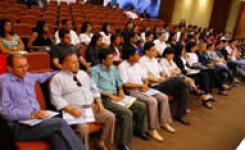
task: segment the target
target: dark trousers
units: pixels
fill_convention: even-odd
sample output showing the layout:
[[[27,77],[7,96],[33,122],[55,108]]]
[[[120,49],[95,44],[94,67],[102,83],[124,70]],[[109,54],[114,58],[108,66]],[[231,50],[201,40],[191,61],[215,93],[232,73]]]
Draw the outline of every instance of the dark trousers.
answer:
[[[185,83],[183,78],[179,77],[172,77],[174,78],[170,78],[158,85],[152,87],[168,95],[170,95],[174,97],[174,101],[177,101],[177,110],[175,114],[174,115],[175,119],[180,119],[184,117],[186,113],[187,105],[187,103],[189,92],[188,88]]]
[[[119,134],[118,140],[118,144],[121,145],[128,145],[132,144],[132,142],[133,128],[135,133],[140,133],[138,134],[145,132],[146,128],[146,107],[144,103],[138,101],[134,102],[134,103],[129,109],[122,106],[113,102],[109,99],[107,98],[103,98],[103,103],[106,109],[107,109],[113,112],[116,116],[119,122],[119,130],[118,134]]]
[[[13,131],[15,139],[18,141],[23,141],[42,140],[47,140],[50,142],[51,148],[53,150],[84,150],[83,145],[80,139],[79,138],[70,127],[63,119],[59,118],[53,118],[45,121],[40,124],[33,127],[31,127],[23,125],[16,123],[10,123],[10,127]]]
[[[187,76],[189,77],[193,79],[194,79],[196,84],[199,85],[200,89],[202,89],[207,95],[207,93],[211,93],[213,88],[213,81],[214,83],[213,79],[209,79],[213,77],[209,77],[209,73],[205,71],[201,71],[201,72],[197,74],[189,75]]]
[[[1,117],[0,118],[0,142],[1,140],[0,145],[0,149],[3,150],[17,150],[17,147],[16,149],[14,138],[12,133],[9,127],[8,126],[7,121]]]

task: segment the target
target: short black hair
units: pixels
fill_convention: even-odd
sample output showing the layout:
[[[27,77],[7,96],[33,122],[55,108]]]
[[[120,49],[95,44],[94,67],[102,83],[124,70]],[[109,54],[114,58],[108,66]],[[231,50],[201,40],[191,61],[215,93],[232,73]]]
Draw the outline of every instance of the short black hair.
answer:
[[[72,20],[66,19],[62,19],[61,22],[62,25],[64,25],[68,22]]]
[[[165,48],[165,49],[162,56],[165,57],[166,57],[166,55],[170,54],[174,54],[174,51],[172,47],[169,47]]]
[[[153,32],[149,31],[145,33],[145,37],[151,37],[149,36],[154,35]]]
[[[61,28],[59,31],[59,37],[60,39],[64,38],[65,35],[70,33],[70,30],[69,30],[65,28]]]
[[[122,34],[123,33],[118,32],[120,33],[112,34],[110,40],[111,40],[111,44],[113,44],[114,41],[115,43],[115,40],[119,37],[123,37]]]
[[[154,46],[156,45],[152,42],[146,42],[144,46],[144,53]]]
[[[230,43],[238,41],[235,39],[231,39],[229,42]]]
[[[67,58],[68,57],[73,55],[77,55],[71,52],[70,52],[66,54],[59,59],[60,64],[63,64]]]
[[[13,62],[15,57],[18,57],[27,58],[26,55],[10,54],[9,54],[7,58],[7,66],[12,67],[14,66],[14,63]]]
[[[207,46],[207,48],[209,48],[213,46],[215,44],[213,43],[208,43]]]
[[[129,36],[130,39],[136,36],[138,34],[135,32],[131,32],[130,31]]]
[[[84,21],[82,25],[80,33],[85,33],[89,25],[93,26],[92,23],[88,21]]]
[[[158,31],[157,36],[161,36],[166,34],[166,32],[162,31],[160,32],[159,33]]]
[[[108,55],[110,55],[114,53],[111,47],[106,47],[108,48],[104,48],[100,49],[98,56],[100,61],[101,62],[106,59]]]
[[[193,47],[197,46],[196,42],[190,42],[190,44],[189,42],[187,46],[188,48],[190,51]]]
[[[127,59],[127,61],[130,57],[130,56],[134,55],[137,51],[137,50],[134,46],[130,45],[126,46],[125,45],[123,56],[122,55],[123,59]]]

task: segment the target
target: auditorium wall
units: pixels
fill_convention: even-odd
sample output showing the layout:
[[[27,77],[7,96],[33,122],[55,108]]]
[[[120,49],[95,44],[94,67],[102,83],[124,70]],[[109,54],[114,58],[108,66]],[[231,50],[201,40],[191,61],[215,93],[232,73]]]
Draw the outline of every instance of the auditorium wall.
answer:
[[[208,27],[209,25],[211,15],[213,6],[214,0],[176,0],[175,5],[173,16],[173,23],[178,23],[181,19],[185,19],[188,24],[192,24],[197,25],[204,27]]]

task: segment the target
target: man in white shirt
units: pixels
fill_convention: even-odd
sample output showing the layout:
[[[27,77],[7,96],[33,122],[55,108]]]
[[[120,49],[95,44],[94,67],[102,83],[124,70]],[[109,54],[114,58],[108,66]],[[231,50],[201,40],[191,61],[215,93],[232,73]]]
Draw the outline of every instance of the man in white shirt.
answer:
[[[72,21],[67,19],[63,19],[61,22],[61,26],[62,24],[61,28],[65,28],[69,30],[70,30],[71,40],[71,44],[75,45],[76,46],[80,44],[80,41],[78,36],[74,30],[72,30]],[[58,44],[60,43],[59,32],[59,31],[58,29],[55,33],[55,43]]]
[[[164,51],[167,47],[168,46],[165,41],[166,37],[166,32],[160,32],[159,34],[158,32],[158,37],[154,42],[155,46],[156,44],[156,49],[158,53],[158,56],[162,56],[162,55]]]
[[[142,68],[138,62],[139,58],[139,54],[135,48],[131,48],[124,51],[124,53],[126,60],[122,62],[119,66],[119,73],[121,77],[124,87],[128,89],[130,94],[145,103],[148,108],[149,128],[149,133],[155,140],[159,141],[163,141],[163,139],[159,133],[158,134],[157,128],[161,127],[174,134],[175,130],[170,124],[172,121],[167,95],[159,91],[154,90],[149,88],[148,85],[148,80],[146,77],[146,73],[143,68]],[[150,94],[146,94],[150,92],[151,91],[155,91]]]
[[[102,149],[106,150],[108,148],[104,145],[107,138],[113,143],[115,117],[114,114],[104,108],[100,98],[100,93],[95,83],[88,75],[88,74],[83,71],[79,70],[79,64],[77,56],[71,53],[64,56],[61,60],[63,66],[63,70],[56,74],[52,79],[50,83],[51,100],[52,104],[56,107],[57,110],[63,110],[76,118],[82,117],[81,109],[88,108],[92,108],[95,118],[97,123],[103,124],[103,130],[98,144]],[[85,137],[86,148],[88,149],[88,129],[85,124],[78,124],[76,128],[80,133],[82,139]]]
[[[176,120],[185,125],[189,125],[191,123],[187,120],[186,120],[185,116],[187,109],[188,89],[188,88],[182,78],[178,77],[167,78],[165,73],[155,57],[156,55],[156,48],[153,42],[149,42],[144,45],[144,51],[145,55],[141,58],[139,62],[141,66],[145,69],[147,74],[147,79],[148,77],[151,86],[156,89],[160,91],[169,95],[173,96],[174,98],[178,103],[178,107],[174,117]]]

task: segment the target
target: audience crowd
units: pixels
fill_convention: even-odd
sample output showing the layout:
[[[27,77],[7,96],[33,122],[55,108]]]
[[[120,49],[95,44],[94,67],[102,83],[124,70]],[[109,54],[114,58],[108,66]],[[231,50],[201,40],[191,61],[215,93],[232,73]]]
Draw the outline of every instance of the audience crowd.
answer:
[[[97,145],[101,149],[108,150],[110,143],[114,143],[121,150],[130,150],[133,135],[147,141],[153,139],[162,143],[164,139],[159,130],[163,129],[171,133],[179,132],[174,128],[174,120],[187,126],[192,125],[187,115],[190,111],[188,104],[190,100],[198,100],[202,106],[208,109],[212,109],[216,100],[214,91],[223,96],[229,96],[232,88],[237,87],[245,78],[245,41],[237,39],[229,32],[216,33],[212,28],[203,28],[182,22],[176,25],[170,25],[166,24],[162,27],[138,27],[133,20],[127,23],[123,31],[107,22],[102,25],[100,32],[94,34],[92,22],[84,21],[81,28],[81,33],[76,33],[73,29],[72,20],[62,19],[60,28],[51,36],[48,23],[44,20],[39,20],[27,44],[15,33],[12,22],[8,19],[2,19],[0,26],[0,57],[7,57],[7,64],[1,68],[0,85],[0,116],[6,121],[8,126],[13,132],[14,139],[20,141],[48,139],[54,150],[74,150],[89,149],[89,137],[88,124],[78,124],[70,127],[62,118],[49,118],[42,123],[32,127],[21,125],[17,121],[28,119],[41,119],[48,118],[48,114],[40,108],[37,102],[34,87],[36,82],[44,83],[49,80],[49,94],[51,102],[56,111],[64,111],[77,118],[83,115],[79,109],[92,107],[95,118],[95,122],[101,124],[101,131]],[[29,51],[41,51],[49,52],[53,71],[44,73],[28,73],[29,65],[26,56]],[[130,107],[121,106],[118,102],[122,101],[129,96],[137,98]],[[189,94],[195,95],[195,99],[190,99]]]

